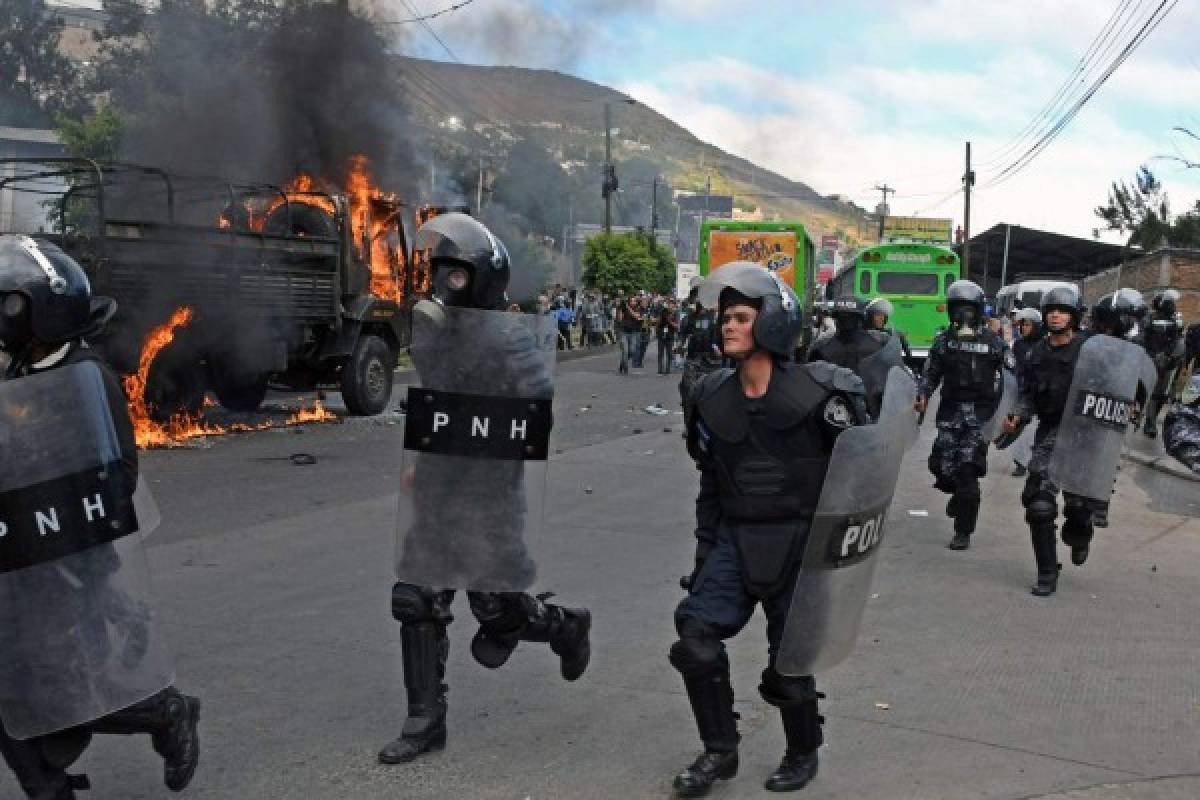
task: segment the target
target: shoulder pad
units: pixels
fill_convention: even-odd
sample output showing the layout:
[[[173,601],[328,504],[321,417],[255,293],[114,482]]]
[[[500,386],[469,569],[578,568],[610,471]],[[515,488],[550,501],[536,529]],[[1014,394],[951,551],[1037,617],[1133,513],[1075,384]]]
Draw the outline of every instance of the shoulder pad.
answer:
[[[773,374],[769,390],[766,396],[766,423],[775,430],[787,430],[801,423],[816,410],[828,396],[829,390],[812,378],[811,365],[784,364],[777,365]]]
[[[834,338],[835,334],[833,333],[824,333],[815,340],[811,346],[811,350],[817,350],[821,348]]]
[[[802,366],[815,382],[828,391],[836,391],[853,394],[865,394],[865,389],[861,378],[851,370],[837,366],[827,362],[814,362]]]
[[[693,428],[702,418],[706,426],[721,439],[730,442],[738,442],[745,438],[748,427],[741,390],[734,377],[734,369],[723,368],[705,376],[698,382],[692,394],[690,411],[687,415],[689,429]]]
[[[886,345],[891,339],[889,332],[872,329],[867,331],[867,334],[874,340],[882,345]]]

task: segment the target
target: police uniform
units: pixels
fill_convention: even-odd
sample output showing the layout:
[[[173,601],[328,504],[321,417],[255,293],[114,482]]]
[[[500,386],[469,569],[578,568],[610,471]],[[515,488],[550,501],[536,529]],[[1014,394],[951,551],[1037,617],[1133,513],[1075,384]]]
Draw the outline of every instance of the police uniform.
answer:
[[[679,390],[682,404],[686,405],[698,382],[705,376],[713,372],[721,367],[722,357],[713,350],[719,339],[719,332],[715,314],[712,310],[701,308],[689,314],[683,331],[686,341],[685,362],[679,385]]]

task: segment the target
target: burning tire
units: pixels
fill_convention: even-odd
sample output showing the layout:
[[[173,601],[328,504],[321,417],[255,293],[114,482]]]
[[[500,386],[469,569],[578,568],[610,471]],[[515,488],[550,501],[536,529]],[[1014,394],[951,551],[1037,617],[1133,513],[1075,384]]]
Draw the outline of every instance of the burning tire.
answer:
[[[181,415],[192,417],[199,415],[203,407],[206,389],[206,373],[201,365],[180,359],[165,358],[156,361],[149,370],[144,393],[145,404],[151,418],[157,423],[166,423],[173,417]]]
[[[210,366],[210,376],[213,390],[222,406],[230,411],[246,413],[256,411],[264,400],[268,384],[268,375],[251,375],[231,373],[218,365]]]
[[[341,389],[345,405],[350,413],[356,415],[375,415],[386,409],[391,395],[395,360],[390,348],[384,340],[374,334],[362,334],[342,369],[341,376]]]

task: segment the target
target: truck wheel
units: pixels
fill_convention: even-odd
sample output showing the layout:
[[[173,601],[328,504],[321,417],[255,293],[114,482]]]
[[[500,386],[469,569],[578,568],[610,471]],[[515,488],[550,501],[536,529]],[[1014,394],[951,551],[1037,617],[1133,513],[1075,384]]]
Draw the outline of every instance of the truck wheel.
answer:
[[[156,422],[165,423],[175,416],[182,414],[192,417],[198,416],[203,407],[206,388],[205,369],[199,364],[168,359],[168,363],[155,362],[149,370],[144,396],[151,418]]]
[[[246,413],[256,411],[264,400],[268,384],[268,375],[224,375],[220,369],[211,369],[212,387],[221,405],[228,410]]]
[[[362,334],[351,355],[343,367],[341,375],[341,389],[346,407],[351,414],[364,416],[378,414],[387,407],[391,395],[395,360],[387,343],[379,337],[371,334]]]

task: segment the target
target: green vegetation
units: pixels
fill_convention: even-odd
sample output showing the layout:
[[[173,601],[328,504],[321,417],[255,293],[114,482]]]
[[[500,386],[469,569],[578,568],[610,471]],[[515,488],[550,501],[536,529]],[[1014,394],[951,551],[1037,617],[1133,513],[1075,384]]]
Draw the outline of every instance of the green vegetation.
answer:
[[[1132,183],[1114,181],[1111,185],[1107,204],[1095,208],[1095,214],[1105,222],[1104,230],[1115,231],[1127,235],[1127,245],[1152,250],[1164,244],[1176,247],[1200,247],[1200,201],[1189,211],[1176,215],[1172,214],[1168,196],[1160,181],[1148,168],[1143,166],[1138,171]]]
[[[610,294],[620,291],[631,293],[642,289],[663,293],[671,291],[675,282],[676,264],[670,250],[645,234],[601,234],[588,240],[583,258],[585,286]]]

